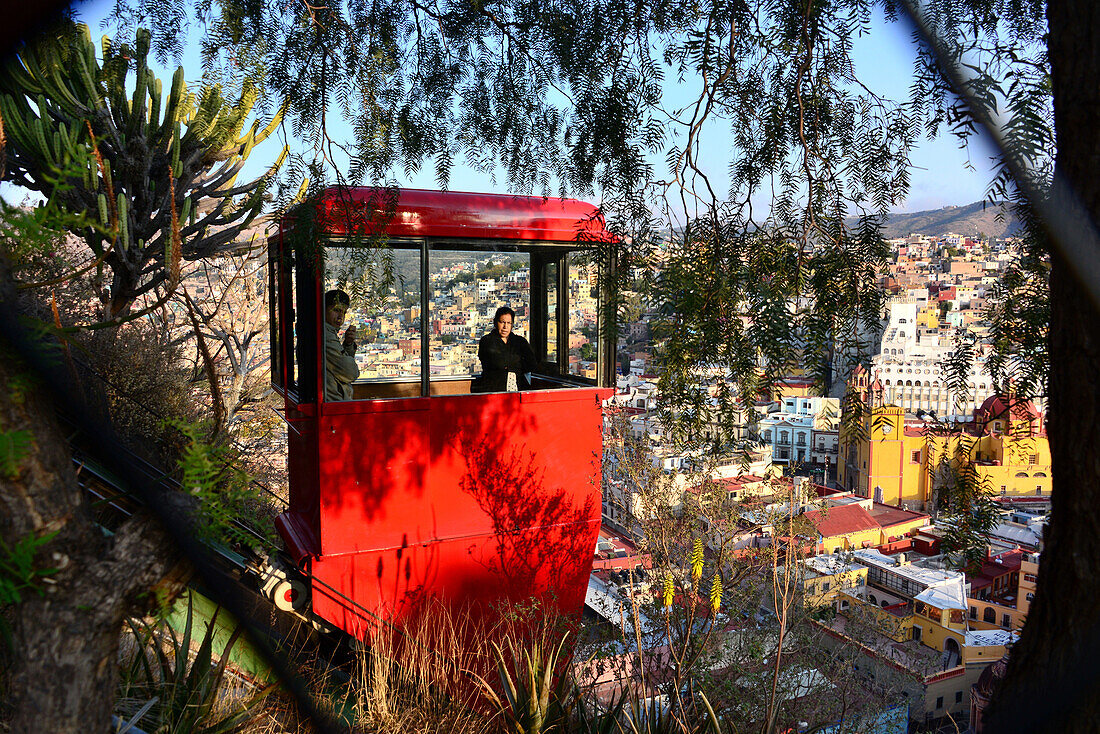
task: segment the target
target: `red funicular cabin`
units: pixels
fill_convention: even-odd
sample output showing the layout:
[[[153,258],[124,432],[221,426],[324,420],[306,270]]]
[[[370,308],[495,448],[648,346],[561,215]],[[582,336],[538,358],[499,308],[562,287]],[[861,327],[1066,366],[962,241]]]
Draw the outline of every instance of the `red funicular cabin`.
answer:
[[[583,602],[600,522],[601,403],[613,376],[612,346],[600,340],[594,266],[581,264],[581,253],[610,238],[593,206],[570,200],[414,190],[328,189],[314,208],[293,214],[269,243],[274,384],[285,397],[289,440],[290,507],[276,522],[290,553],[306,576],[314,614],[360,638],[378,618],[400,623],[431,597],[452,607],[539,598],[576,613]],[[539,362],[529,391],[471,394],[471,378],[480,372],[476,340],[492,328],[492,314],[501,303],[516,310],[516,333],[527,336]],[[356,324],[360,343],[356,356],[360,372],[351,401],[325,401],[323,296],[337,286],[352,294],[346,325]],[[391,275],[370,296],[361,285],[381,268]]]

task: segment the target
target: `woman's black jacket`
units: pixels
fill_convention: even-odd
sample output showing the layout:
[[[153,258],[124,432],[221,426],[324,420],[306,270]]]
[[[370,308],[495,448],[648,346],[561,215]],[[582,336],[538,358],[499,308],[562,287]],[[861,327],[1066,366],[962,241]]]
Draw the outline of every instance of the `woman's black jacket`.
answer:
[[[513,333],[506,344],[495,329],[479,339],[478,356],[482,365],[482,375],[472,382],[472,392],[494,392],[506,390],[508,372],[514,372],[517,376],[517,385],[520,390],[530,389],[530,384],[526,378],[525,373],[533,371],[537,365],[537,360],[527,340]]]

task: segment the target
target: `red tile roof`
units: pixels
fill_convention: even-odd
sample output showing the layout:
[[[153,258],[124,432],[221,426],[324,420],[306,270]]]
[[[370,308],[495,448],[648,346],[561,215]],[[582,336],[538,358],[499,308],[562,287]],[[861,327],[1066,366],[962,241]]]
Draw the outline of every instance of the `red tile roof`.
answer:
[[[922,513],[879,503],[874,503],[872,509],[869,514],[884,528],[893,525],[900,524],[923,518],[930,520],[930,516]]]
[[[812,522],[819,533],[824,537],[835,537],[865,530],[878,529],[882,526],[861,506],[857,504],[851,504],[832,507],[806,513],[806,518]]]

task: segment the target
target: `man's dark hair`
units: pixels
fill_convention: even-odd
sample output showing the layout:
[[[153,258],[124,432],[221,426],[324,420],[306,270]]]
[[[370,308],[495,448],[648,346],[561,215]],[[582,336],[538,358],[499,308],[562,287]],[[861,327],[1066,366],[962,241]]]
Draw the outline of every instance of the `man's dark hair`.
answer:
[[[333,305],[338,304],[350,307],[350,297],[346,292],[340,289],[334,289],[325,293],[324,300],[324,307],[326,310],[332,307]]]
[[[514,325],[515,319],[515,314],[514,310],[507,306],[501,306],[496,311],[493,320],[494,325],[498,324],[503,315],[510,315]]]

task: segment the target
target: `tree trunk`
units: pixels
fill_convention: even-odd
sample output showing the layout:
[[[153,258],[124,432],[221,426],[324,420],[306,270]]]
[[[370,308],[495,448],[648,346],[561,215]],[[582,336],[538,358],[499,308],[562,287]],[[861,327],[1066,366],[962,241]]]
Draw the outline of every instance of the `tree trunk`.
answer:
[[[9,548],[29,536],[56,535],[38,551],[34,568],[58,570],[37,579],[34,590],[25,592],[13,615],[9,698],[12,732],[106,732],[110,729],[118,672],[116,660],[122,623],[125,616],[149,609],[155,596],[150,592],[174,567],[177,555],[158,524],[149,517],[135,514],[109,539],[94,524],[86,501],[77,484],[66,437],[59,429],[42,384],[22,370],[7,347],[0,359],[0,431],[29,430],[34,440],[17,460],[17,475],[0,475],[0,537]]]
[[[1019,643],[1012,648],[1007,675],[991,706],[985,731],[1100,732],[1100,678],[1096,662],[1100,657],[1100,606],[1097,602],[1097,571],[1100,567],[1100,450],[1100,380],[1096,380],[1096,367],[1100,362],[1100,310],[1076,278],[1073,264],[1053,253],[1050,290],[1051,312],[1048,434],[1052,457],[1052,513],[1039,573],[1038,590]],[[1096,43],[1100,35],[1100,5],[1093,0],[1050,0],[1048,4],[1049,42],[1057,139],[1056,174],[1076,193],[1095,226],[1100,219],[1100,61]]]

